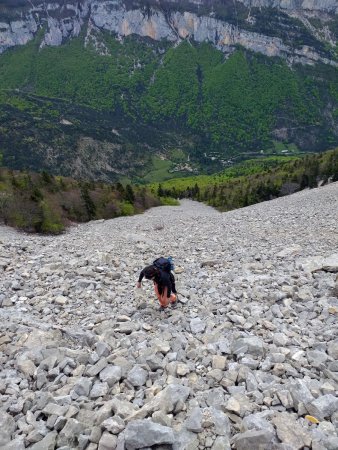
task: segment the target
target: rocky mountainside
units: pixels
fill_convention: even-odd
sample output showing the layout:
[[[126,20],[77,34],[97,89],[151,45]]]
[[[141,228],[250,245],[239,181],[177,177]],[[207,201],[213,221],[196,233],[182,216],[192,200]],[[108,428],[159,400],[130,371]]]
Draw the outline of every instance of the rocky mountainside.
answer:
[[[286,56],[293,62],[313,63],[313,61],[321,61],[327,64],[338,64],[325,55],[324,49],[316,50],[322,41],[335,45],[336,41],[335,30],[330,29],[330,24],[335,21],[335,16],[338,12],[337,2],[333,0],[318,0],[297,2],[290,0],[285,2],[241,0],[237,2],[225,1],[169,1],[98,0],[58,1],[54,2],[38,1],[31,2],[27,0],[16,4],[11,1],[2,11],[3,21],[0,28],[0,52],[12,46],[25,44],[34,38],[39,29],[44,29],[44,35],[40,46],[59,46],[67,39],[77,37],[86,25],[86,43],[96,39],[95,32],[101,30],[112,32],[121,38],[134,34],[159,41],[163,39],[176,42],[189,38],[197,42],[211,42],[218,48],[227,53],[236,45],[240,45],[247,49],[270,56]],[[272,24],[266,23],[262,25],[262,8],[266,8],[265,21],[269,19],[269,10],[273,10],[274,20],[279,22],[278,30],[268,27]],[[303,35],[308,35],[308,45],[298,46],[297,39]],[[104,54],[109,50],[98,44],[98,50]],[[295,42],[290,42],[290,31]]]
[[[95,179],[114,180],[124,177],[140,178],[164,163],[170,172],[183,174],[217,170],[231,163],[233,158],[246,158],[284,152],[294,153],[326,150],[338,144],[337,5],[335,0],[293,2],[215,0],[211,1],[129,0],[37,1],[5,1],[0,4],[0,131],[5,165],[15,169],[47,170],[55,174]]]
[[[338,183],[223,214],[197,203],[185,201],[178,207],[162,207],[150,210],[144,215],[79,225],[60,237],[43,237],[20,234],[1,226],[0,287],[0,395],[0,448],[8,450],[70,448],[94,450],[175,449],[253,449],[294,450],[298,449],[333,450],[338,447],[338,347],[337,332],[338,296],[337,275],[338,268],[337,239]],[[139,270],[160,254],[175,256],[180,301],[176,308],[160,311],[149,283],[144,282],[143,290],[134,290]]]

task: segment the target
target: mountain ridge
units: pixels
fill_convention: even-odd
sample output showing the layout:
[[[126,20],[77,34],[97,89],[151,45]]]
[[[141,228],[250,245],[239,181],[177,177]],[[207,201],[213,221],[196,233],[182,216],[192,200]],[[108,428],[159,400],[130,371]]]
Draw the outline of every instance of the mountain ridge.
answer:
[[[95,179],[102,171],[102,179],[115,181],[119,177],[142,177],[162,162],[177,174],[212,172],[231,164],[234,157],[248,158],[282,152],[296,153],[327,150],[338,144],[338,90],[336,36],[337,14],[319,11],[302,10],[295,2],[293,11],[252,6],[226,1],[195,2],[94,0],[81,2],[21,2],[1,7],[0,45],[4,51],[0,56],[0,107],[2,114],[0,130],[3,140],[4,163],[9,167],[20,169],[45,170],[65,175]]]
[[[217,7],[223,6],[221,2],[199,2],[151,1],[137,2],[122,0],[85,0],[71,3],[27,2],[26,7],[9,22],[3,21],[0,25],[0,53],[13,46],[25,44],[34,38],[39,29],[46,28],[41,46],[59,46],[67,39],[77,37],[87,23],[89,32],[94,28],[115,33],[120,38],[133,34],[158,40],[165,39],[176,43],[184,39],[192,39],[198,42],[211,42],[225,53],[233,52],[233,47],[238,44],[245,48],[271,56],[283,56],[289,58],[290,63],[300,62],[310,64],[317,60],[327,64],[337,65],[337,62],[325,55],[325,51],[318,52],[310,45],[303,44],[293,50],[281,38],[267,34],[261,34],[255,31],[255,11],[260,8],[273,9],[276,13],[289,18],[294,27],[301,26],[319,43],[321,39],[334,46],[337,40],[326,24],[330,16],[324,17],[322,12],[331,13],[331,20],[337,14],[338,8],[334,0],[306,2],[297,3],[293,1],[276,3],[270,1],[244,2],[237,5],[244,6],[245,11],[241,11],[241,21],[234,2],[230,14],[226,8],[224,15],[217,13]],[[312,16],[323,21],[322,36],[306,17],[306,11],[311,11]],[[2,17],[5,18],[6,7],[2,12]],[[204,12],[200,13],[200,8],[206,8]],[[286,25],[286,30],[290,30],[290,25]],[[287,16],[285,11],[292,15]],[[184,12],[184,7],[189,8]]]

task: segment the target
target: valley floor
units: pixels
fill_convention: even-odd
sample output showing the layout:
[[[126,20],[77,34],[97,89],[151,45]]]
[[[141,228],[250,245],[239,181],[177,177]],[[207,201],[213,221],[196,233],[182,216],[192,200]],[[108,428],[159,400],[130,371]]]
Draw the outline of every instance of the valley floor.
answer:
[[[184,200],[179,206],[154,208],[141,215],[79,225],[56,237],[23,234],[0,226],[0,397],[0,448],[8,450],[35,449],[168,449],[183,450],[206,449],[262,449],[285,450],[309,448],[321,450],[338,448],[338,283],[338,183],[222,214],[200,203]],[[175,258],[180,303],[176,308],[160,311],[149,281],[144,282],[142,291],[134,289],[140,270],[159,256],[170,256]]]

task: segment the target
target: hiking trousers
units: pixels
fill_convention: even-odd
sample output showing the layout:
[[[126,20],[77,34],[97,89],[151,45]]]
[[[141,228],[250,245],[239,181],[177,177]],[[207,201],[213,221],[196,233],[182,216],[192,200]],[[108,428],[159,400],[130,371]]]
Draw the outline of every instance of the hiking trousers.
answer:
[[[165,287],[162,294],[159,293],[158,284],[156,283],[154,283],[154,290],[157,297],[159,301],[161,306],[165,308],[166,307],[170,304],[168,303],[175,303],[176,301],[176,295],[173,293],[172,292],[169,298],[167,295],[167,287]]]

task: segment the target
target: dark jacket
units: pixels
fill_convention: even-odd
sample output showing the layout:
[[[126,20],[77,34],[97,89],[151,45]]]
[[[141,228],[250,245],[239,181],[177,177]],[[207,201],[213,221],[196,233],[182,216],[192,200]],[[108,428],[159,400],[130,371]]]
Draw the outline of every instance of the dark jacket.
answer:
[[[167,297],[169,298],[172,292],[176,294],[175,280],[174,276],[171,272],[167,272],[159,269],[152,265],[145,267],[140,273],[138,281],[141,282],[143,278],[150,279],[154,281],[158,286],[158,290],[161,296],[166,286],[167,288]]]

